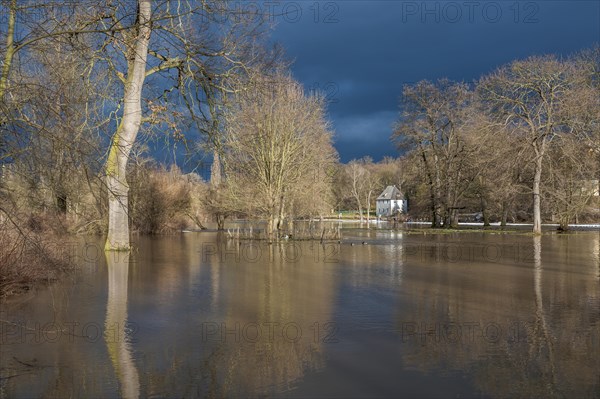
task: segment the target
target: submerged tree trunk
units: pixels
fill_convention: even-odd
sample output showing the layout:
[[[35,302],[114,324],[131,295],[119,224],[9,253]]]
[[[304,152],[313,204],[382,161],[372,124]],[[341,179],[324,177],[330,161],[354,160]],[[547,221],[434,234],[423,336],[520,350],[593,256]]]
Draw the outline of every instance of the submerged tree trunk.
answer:
[[[224,230],[224,226],[225,216],[221,213],[217,213],[216,215],[217,229],[220,230]]]
[[[443,223],[443,227],[446,228],[450,228],[451,222],[451,218],[449,209],[444,212]]]
[[[367,214],[366,220],[367,224],[367,228],[369,228],[370,224],[370,203],[372,192],[373,191],[369,191],[367,197],[367,210],[366,208]]]
[[[454,208],[450,210],[450,223],[449,228],[458,228],[458,209]]]
[[[536,147],[537,156],[535,162],[535,168],[533,186],[533,234],[541,234],[541,205],[540,190],[542,167],[543,153],[538,151]]]
[[[458,216],[457,209],[452,207],[447,209],[444,213],[443,226],[446,229],[453,228],[457,228],[458,226]]]
[[[559,226],[558,227],[558,231],[568,231],[569,229],[569,221],[568,217],[562,217],[564,218],[560,218]]]
[[[126,178],[126,172],[129,155],[139,130],[142,116],[141,105],[141,95],[146,73],[146,62],[151,31],[150,25],[151,13],[151,0],[139,0],[135,37],[129,47],[128,71],[124,91],[124,107],[122,119],[112,140],[109,154],[106,164],[106,179],[109,201],[109,219],[108,234],[104,250],[129,250],[130,246],[128,211],[128,196],[129,188]]]
[[[487,200],[483,194],[480,198],[481,202],[481,207],[483,222],[483,226],[486,227],[490,226],[489,212],[488,211]]]
[[[501,221],[500,225],[502,226],[500,227],[505,227],[507,226],[508,212],[508,207],[506,207],[504,206],[502,210]]]
[[[273,239],[274,231],[274,227],[276,222],[275,219],[274,215],[270,215],[268,221],[267,226],[266,237],[269,241]]]
[[[421,147],[421,158],[425,167],[428,180],[429,191],[430,197],[430,209],[431,213],[432,223],[431,227],[434,228],[440,227],[439,215],[438,208],[438,201],[436,187],[436,183],[430,170],[429,165],[425,151]]]
[[[440,227],[439,226],[437,211],[437,207],[433,193],[432,192],[431,199],[431,207],[432,223],[431,227],[434,228]]]
[[[285,217],[285,205],[284,196],[281,196],[280,201],[279,207],[278,218],[276,228],[278,232],[278,233],[283,229],[283,225]]]
[[[512,201],[503,201],[502,204],[501,219],[501,223],[500,223],[502,227],[506,227],[511,206],[512,206]]]

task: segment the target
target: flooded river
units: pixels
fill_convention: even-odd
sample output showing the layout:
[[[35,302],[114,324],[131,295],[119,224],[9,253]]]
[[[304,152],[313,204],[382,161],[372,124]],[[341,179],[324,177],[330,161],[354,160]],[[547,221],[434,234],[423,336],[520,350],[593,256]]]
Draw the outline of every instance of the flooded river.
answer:
[[[0,397],[492,397],[600,397],[600,233],[594,232],[536,237],[528,235],[475,233],[425,234],[379,229],[346,229],[342,230],[342,242],[289,241],[271,245],[261,241],[234,241],[217,232],[189,233],[175,236],[136,238],[136,250],[130,254],[111,254],[106,259],[98,240],[72,246],[81,268],[79,272],[32,295],[9,300],[0,307]]]

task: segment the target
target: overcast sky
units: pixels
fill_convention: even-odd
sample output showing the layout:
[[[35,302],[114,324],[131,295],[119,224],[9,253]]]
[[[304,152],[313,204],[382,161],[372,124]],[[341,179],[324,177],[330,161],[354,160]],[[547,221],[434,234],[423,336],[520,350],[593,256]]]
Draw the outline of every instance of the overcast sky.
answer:
[[[568,55],[600,42],[600,0],[568,1],[376,1],[354,0],[310,1],[279,1],[253,2],[254,6],[272,14],[276,25],[272,38],[285,47],[288,57],[294,60],[293,73],[307,88],[318,88],[324,91],[330,101],[328,109],[335,133],[335,143],[343,162],[367,155],[377,160],[386,155],[397,156],[397,151],[389,140],[393,122],[397,119],[399,98],[403,85],[424,79],[435,80],[443,77],[470,82],[514,59],[549,53]]]

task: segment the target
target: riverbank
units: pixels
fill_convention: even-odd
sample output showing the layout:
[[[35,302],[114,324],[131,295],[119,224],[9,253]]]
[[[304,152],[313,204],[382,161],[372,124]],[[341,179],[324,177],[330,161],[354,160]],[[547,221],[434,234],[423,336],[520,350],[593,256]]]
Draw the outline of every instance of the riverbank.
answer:
[[[29,229],[5,228],[1,230],[0,241],[0,299],[30,291],[35,287],[57,280],[64,273],[75,267],[67,248],[63,244],[66,238],[50,231],[36,231]]]
[[[447,230],[452,230],[471,231],[474,227],[479,227],[483,230],[487,231],[490,229],[502,229],[502,231],[510,231],[510,229],[518,229],[523,230],[528,227],[533,227],[533,223],[508,223],[504,226],[501,226],[500,222],[490,223],[490,225],[486,226],[481,222],[458,222],[458,228],[450,229]],[[575,230],[600,230],[600,223],[591,223],[587,224],[569,224],[569,228]],[[420,228],[425,228],[431,225],[431,221],[412,221],[408,222],[398,222],[398,226],[414,226]],[[323,222],[352,223],[367,224],[366,219],[362,222],[358,219],[348,219],[324,218]],[[369,225],[395,224],[392,222],[383,220],[371,219]],[[546,229],[558,229],[559,224],[555,223],[546,223],[541,226]],[[443,228],[434,230],[444,230]],[[460,229],[462,227],[465,229]]]

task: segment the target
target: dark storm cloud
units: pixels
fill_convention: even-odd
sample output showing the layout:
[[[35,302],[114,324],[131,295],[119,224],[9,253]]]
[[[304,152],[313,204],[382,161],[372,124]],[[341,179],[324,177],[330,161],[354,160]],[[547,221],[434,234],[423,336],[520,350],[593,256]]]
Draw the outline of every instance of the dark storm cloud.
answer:
[[[368,154],[375,159],[396,153],[389,139],[398,111],[399,98],[403,85],[425,79],[435,80],[444,77],[456,80],[472,81],[512,60],[538,54],[554,53],[568,55],[600,42],[600,2],[592,1],[417,1],[314,1],[255,3],[274,11],[277,26],[273,35],[275,40],[283,44],[289,57],[295,60],[293,71],[296,77],[308,87],[322,89],[330,100],[329,113],[336,131],[336,145],[343,161]],[[284,9],[290,14],[284,16],[279,15]]]

